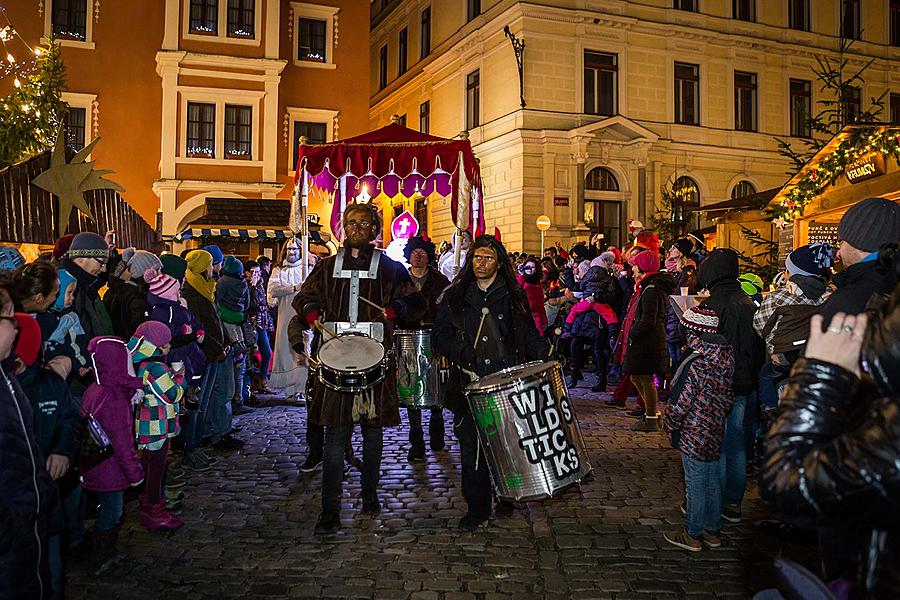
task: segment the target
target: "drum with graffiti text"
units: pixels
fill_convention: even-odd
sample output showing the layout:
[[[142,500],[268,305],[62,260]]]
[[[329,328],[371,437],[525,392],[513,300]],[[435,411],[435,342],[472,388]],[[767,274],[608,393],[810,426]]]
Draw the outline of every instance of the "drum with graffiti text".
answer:
[[[527,363],[483,377],[466,387],[466,395],[488,462],[497,495],[503,499],[526,501],[548,498],[568,487],[581,482],[592,471],[585,446],[565,383],[561,366],[557,361]]]
[[[397,366],[396,383],[400,405],[414,408],[439,407],[443,405],[445,387],[449,369],[448,362],[442,357],[431,354],[431,329],[418,329],[416,330],[394,330],[393,335],[394,352]]]

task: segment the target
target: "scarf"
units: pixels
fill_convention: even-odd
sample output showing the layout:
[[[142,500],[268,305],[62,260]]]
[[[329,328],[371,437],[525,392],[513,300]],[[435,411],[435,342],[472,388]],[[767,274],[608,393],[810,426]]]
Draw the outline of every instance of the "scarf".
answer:
[[[188,285],[194,289],[210,302],[214,302],[214,295],[216,286],[216,282],[214,280],[206,279],[206,277],[200,274],[195,273],[188,269],[185,274],[185,279]]]

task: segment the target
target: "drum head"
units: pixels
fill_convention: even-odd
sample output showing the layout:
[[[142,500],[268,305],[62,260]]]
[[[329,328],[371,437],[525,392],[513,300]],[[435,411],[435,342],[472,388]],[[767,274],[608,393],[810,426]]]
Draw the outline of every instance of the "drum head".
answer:
[[[495,388],[502,388],[517,380],[534,377],[551,369],[558,364],[556,361],[540,362],[542,361],[534,361],[499,371],[481,378],[466,387],[466,391],[483,391]]]
[[[349,334],[327,340],[322,345],[318,354],[318,360],[324,365],[339,371],[362,371],[372,368],[383,360],[385,352],[382,344],[371,338],[361,335]]]

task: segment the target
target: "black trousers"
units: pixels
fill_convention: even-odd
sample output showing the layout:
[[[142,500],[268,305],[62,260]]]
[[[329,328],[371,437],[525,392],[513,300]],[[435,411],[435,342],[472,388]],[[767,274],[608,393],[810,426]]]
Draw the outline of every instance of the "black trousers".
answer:
[[[468,513],[486,519],[491,516],[493,491],[485,452],[478,449],[478,432],[471,413],[467,412],[463,415],[454,415],[454,431],[460,444],[462,488],[462,492],[468,506]]]
[[[353,423],[325,427],[324,455],[322,483],[322,512],[339,512],[342,490],[345,452],[354,428]],[[383,427],[368,425],[364,421],[361,425],[363,440],[362,490],[364,498],[376,495],[380,476],[383,442]]]

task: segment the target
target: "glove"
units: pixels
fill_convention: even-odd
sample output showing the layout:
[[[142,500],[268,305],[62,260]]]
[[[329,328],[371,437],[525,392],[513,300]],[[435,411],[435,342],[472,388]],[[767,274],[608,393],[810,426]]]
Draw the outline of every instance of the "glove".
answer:
[[[304,318],[308,326],[312,327],[315,322],[320,319],[321,313],[317,310],[313,310],[306,314]]]
[[[182,334],[184,335],[188,335],[192,333],[193,332],[192,327],[188,324],[186,322],[183,326],[182,330]]]
[[[395,321],[397,317],[396,310],[390,306],[386,306],[384,309],[385,318],[391,321]]]

